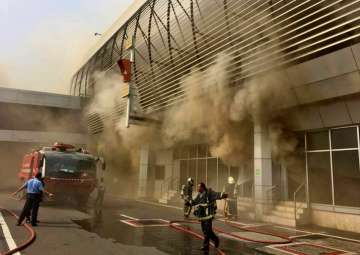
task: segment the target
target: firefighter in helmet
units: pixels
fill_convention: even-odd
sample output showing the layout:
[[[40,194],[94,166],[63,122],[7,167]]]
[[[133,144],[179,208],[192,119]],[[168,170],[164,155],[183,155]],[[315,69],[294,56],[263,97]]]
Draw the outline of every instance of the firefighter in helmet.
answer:
[[[237,217],[237,185],[235,182],[234,178],[230,176],[229,178],[228,176],[228,181],[225,185],[223,191],[224,193],[228,194],[228,198],[225,201],[224,208],[225,206],[224,211],[225,217],[230,218],[236,219]]]
[[[181,196],[184,201],[184,215],[185,217],[189,217],[190,214],[192,209],[191,203],[192,199],[193,188],[194,184],[194,180],[190,177],[187,179],[187,183],[184,185],[182,185],[181,194]]]
[[[219,244],[219,239],[213,231],[212,226],[212,222],[215,216],[217,207],[216,204],[216,200],[224,199],[227,198],[227,194],[222,192],[215,192],[210,188],[208,189],[204,183],[198,183],[198,193],[195,199],[191,202],[188,203],[194,206],[194,215],[198,218],[201,223],[202,233],[203,231],[204,237],[203,245],[200,249],[206,252],[210,251],[209,250],[210,240],[214,242],[215,247],[218,248]]]

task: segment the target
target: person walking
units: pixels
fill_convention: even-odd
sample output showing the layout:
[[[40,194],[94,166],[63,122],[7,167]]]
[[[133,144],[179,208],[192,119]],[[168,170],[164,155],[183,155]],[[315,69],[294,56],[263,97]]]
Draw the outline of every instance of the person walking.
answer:
[[[194,184],[194,180],[190,177],[187,179],[187,183],[184,185],[182,185],[181,194],[181,196],[184,201],[184,215],[187,219],[188,218],[191,212],[192,208],[191,204],[192,198],[193,188]]]
[[[204,237],[203,245],[201,248],[202,251],[208,252],[211,239],[214,243],[215,247],[218,248],[220,243],[219,239],[214,232],[212,228],[212,222],[215,216],[217,207],[216,204],[216,200],[224,199],[227,198],[227,194],[219,192],[216,192],[211,189],[207,189],[206,185],[203,183],[198,183],[198,193],[195,199],[189,203],[195,207],[194,214],[200,221],[202,230]]]
[[[31,222],[32,226],[37,226],[37,216],[39,207],[41,200],[42,193],[44,193],[51,197],[54,195],[47,191],[46,191],[42,183],[42,177],[41,173],[37,173],[34,178],[30,179],[22,186],[15,192],[12,194],[15,195],[26,188],[26,201],[24,205],[23,209],[18,220],[17,225],[21,225],[24,220],[30,213],[31,211]]]

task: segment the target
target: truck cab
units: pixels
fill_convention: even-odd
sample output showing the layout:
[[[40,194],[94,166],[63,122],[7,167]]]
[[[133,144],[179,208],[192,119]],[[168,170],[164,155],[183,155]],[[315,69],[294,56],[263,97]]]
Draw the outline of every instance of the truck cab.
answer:
[[[90,194],[94,189],[97,183],[96,172],[96,158],[82,149],[76,150],[74,146],[60,143],[56,143],[50,147],[44,147],[38,150],[33,150],[31,153],[24,155],[21,167],[17,177],[23,182],[35,176],[38,172],[42,173],[43,179],[47,190],[55,194],[56,201],[69,200],[75,200],[80,206],[84,206],[86,203]]]

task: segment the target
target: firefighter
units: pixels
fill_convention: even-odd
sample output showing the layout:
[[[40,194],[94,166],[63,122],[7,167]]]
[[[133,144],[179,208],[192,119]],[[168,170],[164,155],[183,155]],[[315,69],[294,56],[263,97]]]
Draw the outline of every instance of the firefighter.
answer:
[[[190,176],[187,180],[187,184],[186,185],[182,185],[181,194],[181,196],[184,201],[184,215],[187,219],[191,213],[192,207],[191,205],[192,197],[194,182],[193,180]]]
[[[198,218],[201,223],[201,226],[204,236],[203,246],[201,248],[202,251],[208,252],[211,239],[214,243],[215,247],[218,248],[219,246],[219,239],[213,231],[212,226],[212,222],[214,217],[216,213],[217,206],[216,205],[216,200],[224,199],[227,198],[227,194],[219,192],[216,192],[211,189],[207,189],[206,185],[203,183],[198,183],[198,193],[195,199],[190,203],[194,208],[194,215]]]
[[[228,177],[228,181],[223,190],[224,193],[228,194],[228,198],[225,200],[224,209],[224,213],[225,217],[230,218],[237,219],[237,186],[233,177],[229,176],[231,177]]]
[[[34,178],[30,179],[21,187],[15,192],[13,194],[14,196],[21,191],[25,189],[27,190],[26,202],[19,218],[18,221],[17,225],[21,225],[26,216],[29,215],[30,210],[31,212],[31,222],[32,226],[37,226],[37,217],[39,206],[41,199],[42,192],[46,194],[50,197],[54,196],[53,195],[44,189],[41,179],[42,177],[41,173],[37,173]]]

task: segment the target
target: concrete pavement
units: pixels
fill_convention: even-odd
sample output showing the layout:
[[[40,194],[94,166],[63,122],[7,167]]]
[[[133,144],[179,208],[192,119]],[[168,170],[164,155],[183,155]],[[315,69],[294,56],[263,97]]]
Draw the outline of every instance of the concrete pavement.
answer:
[[[90,254],[204,254],[198,249],[202,243],[192,235],[181,230],[169,227],[168,221],[183,219],[181,210],[175,207],[166,207],[156,204],[131,200],[111,198],[107,200],[101,221],[94,221],[89,214],[70,208],[50,206],[42,206],[39,215],[40,225],[35,228],[37,235],[36,241],[20,254]],[[220,217],[213,223],[220,237],[222,254],[269,254],[278,255],[293,254],[312,255],[329,254],[360,254],[360,235],[352,233],[342,233],[329,230],[315,228],[311,229],[294,229],[280,226],[248,221],[233,222],[233,225],[226,224]],[[8,216],[4,217],[17,245],[26,237],[23,229],[15,226],[15,220]],[[6,195],[0,195],[0,205],[19,213],[24,202],[12,200]],[[180,223],[179,227],[201,235],[199,224]],[[262,242],[285,242],[289,237],[293,242],[282,244],[266,244]],[[4,239],[0,238],[0,249],[4,248]],[[211,249],[210,254],[220,254],[215,249]],[[248,239],[258,241],[253,242]]]

